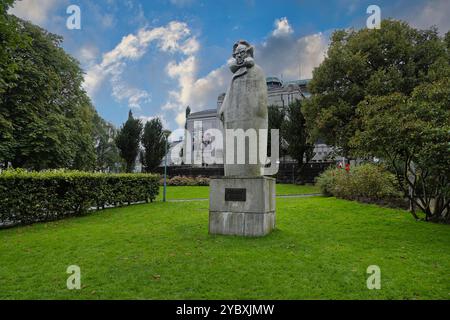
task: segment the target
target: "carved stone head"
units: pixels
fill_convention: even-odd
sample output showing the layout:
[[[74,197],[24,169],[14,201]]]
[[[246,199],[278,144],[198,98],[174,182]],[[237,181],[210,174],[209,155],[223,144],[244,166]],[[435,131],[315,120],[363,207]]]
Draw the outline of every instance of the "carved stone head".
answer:
[[[240,39],[233,47],[233,56],[236,60],[237,65],[243,65],[246,59],[249,57],[253,58],[254,53],[254,49],[247,41],[241,40]]]

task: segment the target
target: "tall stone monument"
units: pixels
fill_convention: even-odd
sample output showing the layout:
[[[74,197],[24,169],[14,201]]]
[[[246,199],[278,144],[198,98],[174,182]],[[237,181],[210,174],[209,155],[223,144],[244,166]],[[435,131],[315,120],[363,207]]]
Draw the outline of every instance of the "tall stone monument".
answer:
[[[261,68],[254,61],[254,49],[247,41],[238,41],[233,48],[233,57],[230,61],[229,66],[233,75],[231,83],[219,112],[220,119],[223,123],[225,177],[211,179],[210,190],[209,233],[214,234],[249,236],[265,236],[275,228],[275,179],[263,175],[266,162],[268,118],[266,78]]]

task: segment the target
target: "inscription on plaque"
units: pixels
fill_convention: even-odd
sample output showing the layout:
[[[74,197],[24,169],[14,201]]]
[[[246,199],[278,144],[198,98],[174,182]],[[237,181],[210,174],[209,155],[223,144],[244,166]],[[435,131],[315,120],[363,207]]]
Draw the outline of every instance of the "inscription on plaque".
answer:
[[[246,200],[246,189],[244,188],[226,188],[225,191],[225,201],[232,201],[245,202]]]

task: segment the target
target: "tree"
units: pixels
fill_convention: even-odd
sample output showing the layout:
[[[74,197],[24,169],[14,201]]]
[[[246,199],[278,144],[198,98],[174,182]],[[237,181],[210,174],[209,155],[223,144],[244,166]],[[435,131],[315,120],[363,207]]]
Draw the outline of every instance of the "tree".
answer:
[[[6,13],[14,1],[12,0],[2,0],[0,3],[0,43],[2,44],[0,47],[0,94],[3,94],[6,90],[8,88],[15,85],[15,81],[17,77],[17,72],[19,68],[18,62],[21,58],[15,56],[13,48],[18,47],[22,47],[28,43],[31,39],[23,37],[19,32],[19,26],[15,18]]]
[[[359,104],[358,112],[362,120],[362,130],[358,131],[352,142],[363,154],[381,157],[390,165],[397,177],[398,184],[413,205],[421,209],[425,214],[426,220],[450,222],[450,107],[450,66],[447,62],[437,68],[441,71],[447,69],[447,75],[432,83],[419,85],[409,98],[399,92],[380,97],[370,97]],[[412,210],[413,216],[418,219],[417,214]]]
[[[144,149],[142,155],[142,161],[144,168],[145,172],[151,172],[155,170],[160,164],[162,160],[165,155],[165,150],[166,138],[164,134],[163,126],[161,120],[158,118],[154,118],[146,123],[144,129],[142,140],[142,144]]]
[[[14,18],[7,14],[8,9],[14,0],[5,0],[0,2],[0,89],[0,167],[12,159],[14,153],[13,149],[14,141],[13,133],[14,129],[12,121],[4,109],[4,93],[10,88],[15,86],[18,75],[20,57],[17,57],[14,53],[14,48],[22,47],[28,43],[31,39],[21,36],[19,32],[19,26]]]
[[[142,130],[143,126],[141,120],[133,118],[132,112],[130,109],[128,119],[122,127],[119,132],[116,138],[116,144],[120,152],[120,155],[124,160],[126,164],[126,172],[130,173],[134,170],[135,162],[139,153],[139,147],[141,139]]]
[[[329,144],[339,148],[344,156],[351,156],[352,152],[350,141],[360,126],[360,118],[356,111],[358,104],[368,96],[383,96],[397,92],[409,96],[417,86],[430,81],[428,70],[439,58],[447,57],[445,46],[439,37],[436,29],[426,30],[417,30],[410,27],[406,23],[392,20],[383,20],[380,29],[362,29],[358,31],[352,30],[347,31],[341,30],[333,34],[327,57],[321,65],[314,70],[313,78],[310,84],[311,99],[305,106],[305,114],[308,125],[314,137],[321,137]]]
[[[95,157],[92,135],[92,118],[95,111],[88,97],[82,88],[83,74],[78,62],[64,51],[61,47],[62,38],[34,25],[2,12],[0,20],[7,21],[19,40],[7,41],[0,51],[0,71],[6,65],[9,70],[6,75],[1,71],[0,89],[2,93],[0,97],[0,163],[11,162],[14,167],[21,167],[38,170],[56,168],[67,168],[93,170]],[[4,52],[8,53],[4,61]],[[0,23],[3,32],[5,27]],[[17,41],[21,44],[15,45]]]
[[[446,49],[447,53],[447,58],[449,62],[450,60],[450,31],[449,31],[445,34],[444,38],[444,42],[447,50]]]
[[[108,123],[97,114],[95,114],[93,121],[94,132],[93,132],[95,144],[96,157],[96,161],[95,170],[103,172],[116,172],[120,170],[122,159],[120,158],[119,151],[115,142],[115,138],[117,135],[117,130],[112,124]]]
[[[279,137],[280,141],[283,141],[282,132],[282,128],[286,115],[284,108],[281,108],[277,106],[269,106],[268,109],[268,155],[271,155],[271,130],[274,129],[278,129],[279,131]],[[283,149],[282,144],[281,142],[280,145],[280,154],[283,155],[285,150]]]
[[[301,174],[305,164],[309,162],[313,157],[314,144],[310,143],[310,137],[306,126],[306,122],[302,110],[302,104],[300,100],[296,100],[287,107],[286,112],[286,118],[284,121],[282,128],[283,136],[287,143],[287,152],[293,159],[297,161],[299,167],[298,171]]]

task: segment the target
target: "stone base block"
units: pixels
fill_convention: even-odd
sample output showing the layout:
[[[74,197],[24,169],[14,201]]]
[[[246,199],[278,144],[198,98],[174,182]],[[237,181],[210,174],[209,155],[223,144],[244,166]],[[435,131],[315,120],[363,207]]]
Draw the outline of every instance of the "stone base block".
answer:
[[[274,178],[266,177],[242,178],[225,177],[219,178],[211,179],[210,188],[209,234],[233,235],[254,237],[267,235],[274,229],[276,217],[275,212],[275,192],[276,182]]]

